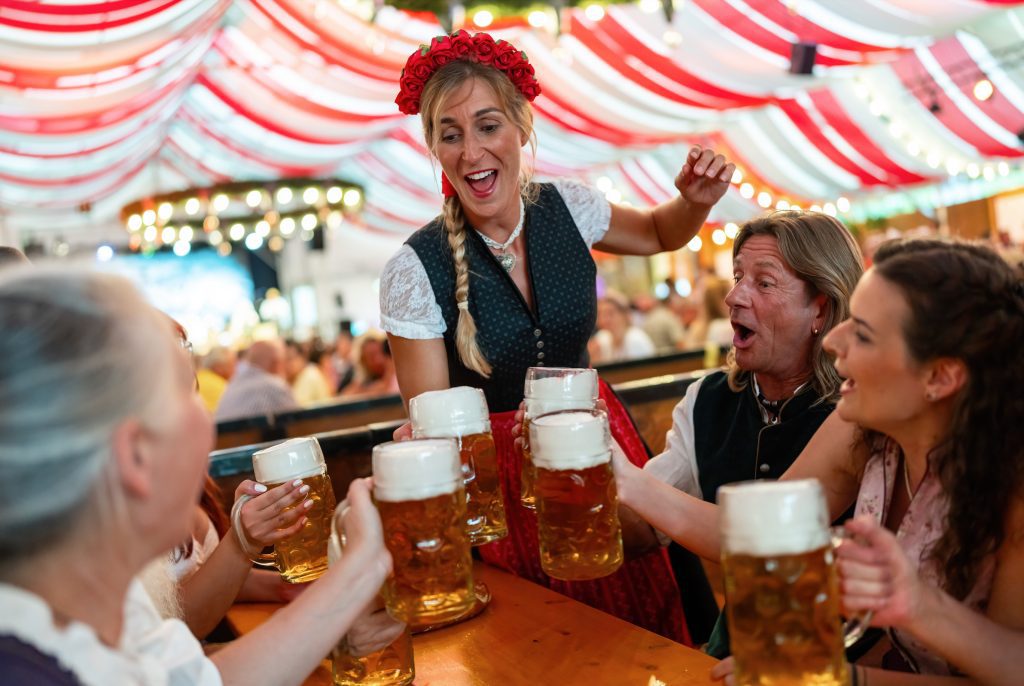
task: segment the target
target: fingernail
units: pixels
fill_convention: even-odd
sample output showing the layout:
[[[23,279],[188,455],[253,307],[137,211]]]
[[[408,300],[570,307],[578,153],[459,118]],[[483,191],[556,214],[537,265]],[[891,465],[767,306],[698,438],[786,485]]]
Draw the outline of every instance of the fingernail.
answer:
[[[695,172],[698,174],[702,174],[705,172],[705,168],[699,166],[695,168]]]
[[[297,479],[293,481],[292,485],[296,487],[302,485],[302,483],[303,483],[301,479]]]
[[[266,485],[260,483],[256,483],[253,489],[259,493],[267,492],[266,491],[268,490]]]
[[[303,504],[304,509],[308,509],[313,506],[314,502],[313,500],[306,500]]]
[[[309,492],[310,488],[308,485],[304,485],[299,489],[301,494],[305,494]]]

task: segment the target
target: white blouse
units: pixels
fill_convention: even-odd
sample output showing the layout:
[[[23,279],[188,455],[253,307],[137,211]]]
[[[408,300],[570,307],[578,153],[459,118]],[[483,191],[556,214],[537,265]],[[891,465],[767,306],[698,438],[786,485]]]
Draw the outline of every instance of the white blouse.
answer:
[[[431,339],[442,338],[446,328],[441,309],[437,302],[427,274],[417,254],[408,244],[404,244],[385,266],[380,283],[380,308],[382,329],[394,335],[411,339]],[[586,245],[590,248],[604,237],[610,225],[611,206],[600,191],[584,184],[569,180],[556,180],[552,184],[560,194]]]
[[[162,619],[139,581],[133,579],[125,603],[124,627],[120,646],[116,650],[103,643],[90,626],[74,621],[63,627],[56,626],[49,606],[39,597],[12,585],[0,584],[0,634],[12,636],[57,659],[62,667],[73,674],[85,686],[221,686],[222,680],[214,664],[204,655],[202,647],[182,621]]]

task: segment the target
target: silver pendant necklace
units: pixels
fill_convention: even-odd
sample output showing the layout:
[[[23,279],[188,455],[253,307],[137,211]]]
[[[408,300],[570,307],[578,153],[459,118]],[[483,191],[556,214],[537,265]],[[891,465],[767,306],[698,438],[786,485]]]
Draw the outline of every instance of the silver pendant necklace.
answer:
[[[512,253],[508,252],[508,249],[520,235],[524,225],[525,211],[522,196],[519,200],[520,217],[517,224],[510,236],[504,243],[500,243],[477,231],[478,234],[483,241],[490,249],[500,251],[496,257],[499,263],[507,273],[511,273],[517,264],[517,257]]]

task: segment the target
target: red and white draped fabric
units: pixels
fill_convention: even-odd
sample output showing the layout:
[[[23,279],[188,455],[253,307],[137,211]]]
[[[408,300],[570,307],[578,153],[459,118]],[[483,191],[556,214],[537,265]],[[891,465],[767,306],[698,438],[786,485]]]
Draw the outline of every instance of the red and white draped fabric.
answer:
[[[597,21],[580,9],[566,10],[560,36],[519,23],[494,31],[527,51],[545,91],[535,102],[539,176],[567,175],[607,185],[610,198],[639,204],[670,198],[673,179],[689,144],[713,145],[730,154],[753,189],[808,206],[871,190],[931,182],[970,166],[1018,159],[1024,152],[1024,75],[1019,47],[1024,37],[1024,11],[1008,0],[884,0],[838,3],[821,0],[687,0],[668,25],[658,6],[614,5]],[[438,171],[424,144],[418,119],[401,115],[394,103],[398,74],[409,53],[441,29],[425,18],[382,7],[371,24],[343,3],[325,0],[125,0],[92,4],[59,0],[9,0],[0,4],[0,209],[6,222],[22,232],[87,222],[115,227],[119,207],[141,196],[229,180],[341,176],[366,186],[362,229],[401,239],[438,212]],[[713,221],[741,220],[760,211],[756,195],[736,186],[716,210]],[[791,45],[803,41],[818,45],[814,75],[795,75],[788,72]],[[990,79],[996,94],[983,102],[972,97],[973,75]]]

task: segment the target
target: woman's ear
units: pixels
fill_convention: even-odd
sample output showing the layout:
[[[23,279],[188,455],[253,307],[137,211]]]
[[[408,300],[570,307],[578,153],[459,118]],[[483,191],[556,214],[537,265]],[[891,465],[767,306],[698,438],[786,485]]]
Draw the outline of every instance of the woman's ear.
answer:
[[[968,372],[964,363],[961,359],[945,357],[931,361],[926,371],[925,386],[925,394],[927,399],[931,401],[944,399],[955,394],[966,384],[968,377]]]
[[[111,444],[112,456],[117,467],[121,485],[130,496],[138,498],[148,497],[153,489],[152,477],[149,471],[150,460],[147,459],[146,438],[144,429],[139,421],[133,419],[122,422],[114,431]]]

